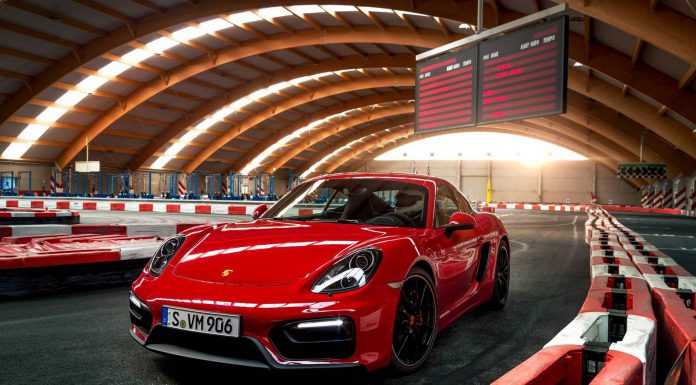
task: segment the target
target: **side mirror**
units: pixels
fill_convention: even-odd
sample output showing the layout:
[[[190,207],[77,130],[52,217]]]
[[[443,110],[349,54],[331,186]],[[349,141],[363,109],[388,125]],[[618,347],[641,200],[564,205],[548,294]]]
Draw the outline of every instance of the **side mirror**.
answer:
[[[476,225],[476,221],[474,217],[466,213],[460,212],[455,212],[450,218],[449,224],[445,228],[444,234],[449,238],[455,231],[462,230],[468,230],[473,229]]]
[[[263,213],[267,211],[268,207],[266,204],[261,204],[255,208],[252,214],[252,217],[254,220],[259,218]]]

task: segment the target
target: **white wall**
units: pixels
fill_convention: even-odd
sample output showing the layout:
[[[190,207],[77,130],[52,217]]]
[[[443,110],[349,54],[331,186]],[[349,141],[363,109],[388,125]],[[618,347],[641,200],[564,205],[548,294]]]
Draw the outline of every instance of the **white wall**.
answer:
[[[640,201],[640,193],[608,170],[600,166],[596,167],[592,161],[563,161],[551,162],[538,166],[533,166],[513,161],[491,161],[491,176],[493,200],[503,202],[529,202],[562,203],[568,201],[574,203],[589,203],[594,184],[598,203],[626,204],[638,205]],[[488,174],[488,161],[458,161],[371,161],[368,165],[369,171],[380,172],[415,172],[436,176],[446,179],[459,187],[462,192],[472,200],[485,200]]]
[[[563,203],[567,200],[573,203],[589,203],[594,181],[596,178],[595,189],[599,203],[627,204],[636,205],[640,204],[640,193],[621,180],[616,178],[615,174],[600,166],[595,167],[592,161],[563,161],[546,163],[539,167],[535,167],[512,161],[491,161],[491,167],[493,200],[503,202],[532,202]],[[370,171],[383,172],[396,172],[430,174],[446,179],[454,184],[473,201],[485,200],[488,175],[488,161],[450,161],[371,161],[368,165]],[[0,163],[0,171],[32,171],[32,189],[40,192],[43,184],[46,191],[50,190],[50,178],[53,168],[46,165]],[[281,195],[287,192],[287,177],[276,177],[276,194]],[[166,186],[160,186],[160,178],[158,174],[153,174],[152,183],[152,193],[158,195]],[[147,177],[138,180],[134,185],[139,194],[142,185],[147,192]],[[200,175],[198,190],[204,189],[204,177]],[[21,187],[24,191],[27,185],[26,181],[21,181]],[[109,182],[105,176],[104,187],[106,191]],[[104,173],[120,174],[116,170]],[[74,181],[71,191],[75,192]]]

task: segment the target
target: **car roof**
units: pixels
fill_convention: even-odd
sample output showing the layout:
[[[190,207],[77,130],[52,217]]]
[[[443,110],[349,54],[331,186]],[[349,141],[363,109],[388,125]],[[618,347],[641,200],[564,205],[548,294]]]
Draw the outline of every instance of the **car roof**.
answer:
[[[441,178],[428,175],[401,173],[387,173],[353,172],[346,173],[326,174],[312,178],[309,180],[330,179],[345,179],[360,178],[383,179],[399,180],[420,183],[428,182],[443,183],[449,184],[449,182]]]

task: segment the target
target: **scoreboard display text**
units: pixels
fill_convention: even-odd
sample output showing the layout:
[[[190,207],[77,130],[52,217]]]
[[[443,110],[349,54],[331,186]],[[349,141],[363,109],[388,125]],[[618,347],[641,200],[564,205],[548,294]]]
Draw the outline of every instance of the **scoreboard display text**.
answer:
[[[568,19],[566,16],[484,42],[477,46],[437,57],[417,64],[416,95],[416,132],[426,132],[564,113],[566,108],[567,70],[567,41]]]

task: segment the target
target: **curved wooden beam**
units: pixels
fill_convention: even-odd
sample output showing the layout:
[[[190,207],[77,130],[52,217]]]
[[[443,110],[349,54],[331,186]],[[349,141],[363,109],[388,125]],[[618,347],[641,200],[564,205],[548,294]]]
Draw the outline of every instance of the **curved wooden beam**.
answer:
[[[234,127],[226,131],[195,156],[195,158],[186,164],[182,171],[186,173],[191,173],[210,156],[227,143],[246,131],[263,121],[273,116],[306,103],[323,98],[347,92],[371,88],[409,86],[413,84],[413,75],[411,74],[393,76],[389,75],[385,76],[377,76],[369,78],[361,78],[337,83],[333,83],[326,86],[317,88],[301,94],[293,95],[292,98],[258,112],[244,120]]]
[[[333,58],[319,61],[311,65],[303,65],[288,69],[284,69],[274,72],[269,76],[263,76],[249,81],[245,84],[236,86],[231,90],[208,101],[195,108],[186,115],[173,123],[168,127],[153,141],[143,148],[137,156],[129,162],[128,169],[132,171],[139,169],[159,150],[165,145],[176,138],[179,134],[206,116],[213,113],[227,104],[260,89],[282,82],[318,73],[348,69],[394,67],[413,67],[416,59],[411,55],[402,54],[389,56],[384,54],[362,56],[355,56],[338,59]]]
[[[633,64],[632,57],[606,45],[592,42],[592,53],[588,59],[585,54],[585,48],[583,36],[576,33],[570,33],[569,40],[569,57],[574,60],[624,84],[630,88],[649,96],[676,113],[691,121],[696,123],[696,111],[693,107],[696,103],[696,93],[691,90],[679,88],[679,81],[660,71],[641,62]]]
[[[194,20],[201,19],[226,13],[234,13],[249,10],[255,10],[262,7],[287,6],[297,4],[317,4],[321,5],[344,4],[360,6],[370,6],[416,12],[458,20],[472,24],[476,24],[476,0],[459,1],[457,7],[440,0],[419,0],[417,4],[411,0],[355,0],[347,1],[325,0],[304,1],[298,0],[239,0],[231,1],[209,0],[200,0],[195,2],[195,6],[183,4],[167,9],[163,14],[152,14],[137,20],[131,25],[124,25],[110,32],[106,36],[93,40],[79,48],[79,59],[71,53],[67,55],[32,80],[30,89],[24,87],[17,92],[0,107],[0,122],[4,122],[7,118],[37,95],[53,85],[80,66],[117,48],[156,32]],[[492,12],[486,12],[484,25],[493,26]],[[485,5],[491,11],[490,4]]]
[[[597,78],[590,78],[586,80],[582,72],[571,67],[568,71],[568,87],[582,95],[593,99],[613,109],[631,119],[641,124],[656,134],[668,141],[691,157],[696,159],[696,143],[690,129],[666,115],[660,116],[655,113],[655,108],[649,104],[631,95],[622,95],[621,90]]]
[[[410,128],[413,126],[414,122],[413,118],[401,118],[397,120],[390,120],[377,123],[369,126],[353,134],[343,138],[335,142],[325,150],[319,153],[307,161],[301,166],[296,169],[298,173],[302,174],[333,152],[344,147],[353,142],[358,141],[364,141],[364,139],[386,131],[387,129],[391,130],[395,130],[399,128]]]
[[[266,171],[273,172],[278,169],[282,168],[282,166],[308,148],[329,137],[364,123],[397,115],[409,114],[413,115],[414,109],[413,103],[390,108],[382,108],[371,113],[348,118],[333,126],[312,132],[312,135],[298,142],[293,143],[289,149],[271,163],[265,167]],[[405,124],[414,121],[412,116],[405,121],[394,125]]]
[[[524,124],[514,125],[504,123],[487,126],[483,126],[463,128],[450,131],[446,131],[422,134],[414,134],[412,129],[402,130],[387,134],[366,142],[361,145],[356,147],[324,166],[321,170],[330,173],[350,161],[357,159],[359,155],[382,144],[397,141],[404,138],[416,137],[423,138],[440,135],[445,133],[466,132],[494,132],[513,133],[525,136],[532,137],[563,146],[577,152],[592,158],[598,159],[608,165],[615,167],[615,160],[598,151],[595,153],[602,155],[598,157],[588,151],[588,146],[569,138],[563,138],[558,133],[536,128],[525,128]]]
[[[64,167],[84,148],[85,143],[93,139],[126,113],[157,94],[193,76],[215,67],[248,57],[278,50],[310,45],[334,44],[341,43],[378,43],[402,45],[411,45],[432,48],[448,42],[450,38],[444,38],[438,31],[421,31],[414,33],[406,28],[388,27],[384,30],[373,27],[356,27],[352,29],[333,27],[317,31],[313,29],[298,31],[293,35],[283,33],[273,35],[263,39],[259,38],[243,42],[239,46],[226,47],[214,52],[215,61],[211,61],[209,55],[203,55],[193,60],[187,65],[180,66],[169,72],[166,77],[157,77],[129,95],[124,102],[111,108],[93,123],[87,131],[74,140],[70,147],[63,151],[56,160],[56,165],[60,168]]]
[[[568,113],[564,115],[533,119],[528,120],[534,124],[541,124],[547,127],[552,124],[549,121],[557,123],[561,127],[572,128],[579,132],[581,136],[586,137],[590,140],[593,136],[595,141],[598,141],[602,152],[615,154],[615,158],[619,159],[619,157],[614,151],[621,151],[620,160],[625,161],[637,161],[640,152],[639,149],[640,144],[638,140],[602,122],[597,118],[593,118],[596,124],[590,124],[582,121],[583,117],[578,113],[573,110],[575,105],[579,105],[583,102],[575,98],[569,98],[568,109]],[[299,172],[304,172],[315,163],[333,151],[333,149],[327,149],[314,157],[299,168]],[[647,147],[644,147],[644,158],[649,161],[661,162],[665,159]],[[312,145],[311,141],[305,146],[295,149],[291,152],[285,154],[284,164],[290,159],[292,154],[298,154],[302,152]],[[279,163],[275,162],[270,168],[280,168]],[[670,170],[677,167],[669,162],[668,162]],[[575,95],[579,98],[583,98],[571,91],[568,95]],[[571,116],[576,119],[566,119]]]
[[[603,134],[607,137],[619,143],[623,143],[626,148],[640,155],[640,137],[642,132],[648,134],[644,141],[643,150],[643,155],[646,160],[653,161],[658,163],[663,162],[677,170],[681,171],[688,175],[696,171],[696,161],[679,151],[675,151],[673,146],[655,134],[650,132],[642,125],[613,110],[606,106],[585,97],[571,90],[568,94],[568,111],[562,117],[580,124]]]
[[[526,123],[520,122],[516,124],[505,123],[488,126],[471,127],[462,131],[459,129],[449,131],[437,132],[440,135],[447,133],[462,132],[475,132],[488,131],[492,127],[504,127],[515,132],[542,137],[544,141],[555,143],[562,143],[558,145],[570,148],[579,153],[584,154],[588,153],[587,148],[595,149],[594,144],[582,143],[577,138],[572,138],[553,130],[544,128]],[[320,169],[325,172],[332,172],[341,165],[347,162],[358,154],[374,146],[374,142],[366,142],[355,148]],[[403,137],[405,132],[410,134],[414,131],[411,129],[404,131],[396,131],[379,137],[374,139],[380,143],[391,141]],[[569,140],[572,146],[564,145],[563,138]],[[597,153],[604,153],[597,150]],[[421,134],[425,136],[430,134]]]
[[[696,20],[667,7],[652,10],[643,3],[629,0],[594,1],[577,0],[555,1],[568,3],[572,9],[620,29],[670,53],[692,65],[696,64],[696,40],[692,37],[696,36]]]
[[[314,121],[326,118],[344,111],[382,103],[414,99],[415,95],[413,90],[406,90],[402,91],[395,91],[383,94],[371,95],[330,106],[297,120],[297,122],[283,129],[272,134],[268,138],[235,161],[227,172],[238,172],[266,149],[281,139],[291,134],[301,128]]]
[[[636,162],[640,161],[640,141],[621,133],[614,128],[607,130],[600,130],[597,126],[604,126],[603,123],[592,122],[588,123],[581,118],[577,119],[570,119],[571,114],[566,114],[561,116],[556,116],[546,117],[540,120],[548,122],[546,124],[559,124],[568,127],[581,127],[590,131],[588,136],[598,134],[606,138],[612,142],[619,144],[620,148],[629,152],[631,159],[629,162]],[[669,178],[673,178],[678,175],[681,171],[677,166],[660,156],[647,146],[644,146],[643,153],[643,160],[653,163],[659,163],[663,162],[666,164]],[[572,116],[576,117],[577,113],[572,113]],[[630,140],[628,144],[623,140]]]

